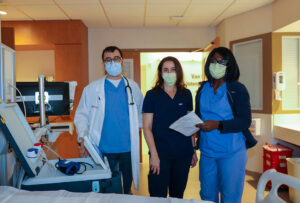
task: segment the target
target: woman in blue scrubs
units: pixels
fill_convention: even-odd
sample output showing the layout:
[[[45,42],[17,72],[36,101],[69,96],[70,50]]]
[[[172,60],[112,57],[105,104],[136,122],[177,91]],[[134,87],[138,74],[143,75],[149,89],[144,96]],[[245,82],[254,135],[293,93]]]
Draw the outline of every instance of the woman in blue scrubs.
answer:
[[[187,181],[190,167],[194,167],[198,160],[193,148],[193,144],[194,140],[170,129],[169,126],[175,121],[189,112],[193,110],[192,97],[191,92],[186,88],[183,79],[183,72],[180,62],[175,58],[170,56],[165,58],[159,63],[157,73],[157,80],[153,89],[149,90],[145,97],[143,105],[143,127],[145,138],[149,148],[150,159],[149,161],[150,169],[148,177],[148,183],[150,196],[163,197],[167,197],[169,190],[169,197],[183,198],[183,196]]]
[[[238,81],[240,75],[239,68],[231,51],[224,47],[220,47],[213,50],[208,57],[205,66],[205,74],[208,80],[202,83],[196,95],[196,112],[204,123],[196,125],[200,128],[200,136],[198,140],[198,144],[201,152],[199,167],[201,188],[200,195],[203,200],[219,202],[219,192],[222,203],[237,203],[241,202],[243,191],[245,175],[245,169],[247,161],[247,148],[253,147],[257,142],[250,133],[249,129],[251,122],[251,112],[249,95],[245,86]]]

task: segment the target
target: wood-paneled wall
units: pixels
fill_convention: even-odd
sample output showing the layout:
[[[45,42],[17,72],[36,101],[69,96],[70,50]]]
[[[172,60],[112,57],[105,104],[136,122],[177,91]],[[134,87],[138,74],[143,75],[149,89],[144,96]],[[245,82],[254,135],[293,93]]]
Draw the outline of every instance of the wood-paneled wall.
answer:
[[[21,50],[35,50],[54,49],[55,53],[55,81],[77,81],[78,85],[76,89],[74,109],[77,107],[84,87],[89,83],[88,72],[88,28],[79,20],[57,20],[53,21],[1,21],[2,30],[13,29],[14,31],[14,43],[16,51]],[[77,135],[72,137],[75,139],[69,140],[71,148],[76,147],[74,154],[68,154],[66,158],[74,157],[78,155],[76,140]],[[75,111],[73,110],[70,116],[60,118],[54,121],[56,122],[61,121],[73,121]],[[59,140],[64,138],[58,138],[58,150],[63,147],[59,143],[65,143],[65,140]],[[5,34],[4,32],[2,38],[5,39]],[[50,122],[54,117],[50,117]]]
[[[16,50],[44,50],[45,48],[49,49],[53,48],[55,52],[55,77],[56,81],[77,81],[78,84],[75,95],[75,106],[77,106],[83,89],[89,82],[88,75],[88,34],[87,27],[79,20],[56,20],[54,21],[2,21],[1,25],[3,30],[8,29],[6,28],[14,29],[14,38]],[[71,118],[72,120],[74,112],[73,112]],[[5,32],[3,37],[5,38]]]
[[[1,29],[1,39],[2,43],[9,47],[13,49],[15,49],[15,45],[14,32],[14,28],[12,27],[5,27]]]

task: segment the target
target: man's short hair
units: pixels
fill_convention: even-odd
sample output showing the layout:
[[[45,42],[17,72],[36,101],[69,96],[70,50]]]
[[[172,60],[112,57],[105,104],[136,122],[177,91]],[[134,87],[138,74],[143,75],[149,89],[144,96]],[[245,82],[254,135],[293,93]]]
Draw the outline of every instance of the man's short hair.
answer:
[[[106,52],[110,52],[111,53],[115,51],[116,50],[118,50],[122,58],[123,58],[123,53],[122,52],[118,47],[114,46],[109,46],[105,48],[102,53],[102,59],[104,62],[104,53]]]

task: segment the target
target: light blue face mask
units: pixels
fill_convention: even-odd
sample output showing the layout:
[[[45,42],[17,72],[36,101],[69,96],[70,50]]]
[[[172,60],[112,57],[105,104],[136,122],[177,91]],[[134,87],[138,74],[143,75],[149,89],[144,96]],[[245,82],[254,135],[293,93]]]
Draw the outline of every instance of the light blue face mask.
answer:
[[[105,69],[109,75],[113,76],[117,76],[121,74],[122,70],[122,68],[121,63],[112,61],[113,62],[107,63],[105,65]]]

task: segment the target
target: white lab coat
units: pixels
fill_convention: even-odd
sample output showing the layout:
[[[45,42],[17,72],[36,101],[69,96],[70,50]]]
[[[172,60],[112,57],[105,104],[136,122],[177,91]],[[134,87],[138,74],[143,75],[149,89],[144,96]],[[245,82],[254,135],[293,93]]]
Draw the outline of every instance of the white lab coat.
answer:
[[[76,127],[77,133],[79,137],[83,137],[86,132],[91,141],[98,146],[101,138],[103,124],[105,113],[105,95],[104,84],[106,76],[105,77],[95,81],[90,84],[84,88],[80,101],[75,114],[74,123]],[[131,87],[132,91],[133,100],[134,104],[129,106],[130,133],[131,145],[131,152],[132,172],[134,184],[137,191],[139,187],[140,163],[139,152],[139,127],[142,128],[142,112],[143,96],[137,84],[133,80],[128,79],[129,85]],[[131,94],[129,88],[127,87],[128,103],[132,103]],[[124,84],[127,85],[126,79]]]

